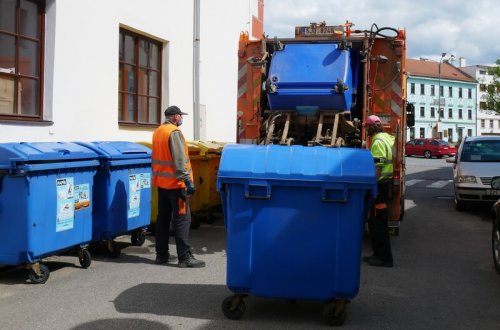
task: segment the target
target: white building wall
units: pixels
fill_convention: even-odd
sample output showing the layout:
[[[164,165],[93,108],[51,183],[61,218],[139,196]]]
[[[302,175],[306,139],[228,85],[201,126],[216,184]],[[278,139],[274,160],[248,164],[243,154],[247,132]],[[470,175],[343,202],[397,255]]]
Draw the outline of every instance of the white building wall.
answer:
[[[128,128],[118,126],[118,48],[119,26],[125,26],[164,42],[162,82],[162,110],[173,103],[190,115],[184,117],[183,131],[187,139],[193,138],[193,1],[153,0],[89,0],[85,1],[47,0],[45,23],[44,117],[48,122],[44,124],[0,122],[0,142],[19,141],[84,141],[107,140],[150,141],[154,128]],[[201,26],[202,35],[201,48],[203,53],[201,67],[201,102],[206,108],[206,140],[234,141],[237,73],[237,48],[239,31],[248,26],[250,6],[254,0],[246,1],[202,1]],[[252,10],[257,11],[256,0]]]
[[[496,135],[500,135],[500,114],[497,114],[493,111],[485,110],[481,110],[480,106],[480,102],[486,102],[487,98],[487,91],[480,91],[480,85],[484,84],[488,85],[492,83],[493,77],[487,73],[489,67],[482,65],[473,65],[459,68],[473,77],[478,81],[477,92],[478,97],[477,98],[477,135],[488,135],[492,134]],[[484,128],[482,125],[484,120]]]

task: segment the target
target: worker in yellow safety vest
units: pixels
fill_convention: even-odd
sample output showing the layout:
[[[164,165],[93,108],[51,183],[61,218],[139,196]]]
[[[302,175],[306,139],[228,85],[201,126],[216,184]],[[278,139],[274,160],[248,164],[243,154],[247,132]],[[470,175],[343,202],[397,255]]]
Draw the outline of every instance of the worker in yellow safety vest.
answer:
[[[197,259],[193,256],[189,242],[189,234],[191,219],[189,204],[189,196],[195,193],[195,187],[193,183],[193,178],[188,146],[179,128],[182,124],[183,115],[188,115],[181,111],[176,105],[168,107],[164,112],[166,121],[154,131],[152,145],[152,184],[158,191],[158,212],[155,230],[156,240],[156,264],[162,264],[176,260],[175,256],[169,255],[169,239],[170,225],[172,220],[174,231],[178,262],[178,266],[183,268],[187,267],[192,268],[205,267],[205,262]]]
[[[390,236],[388,230],[388,202],[393,174],[393,168],[392,159],[393,161],[392,148],[395,141],[395,137],[387,133],[383,132],[382,123],[379,117],[375,115],[369,115],[364,124],[368,134],[372,139],[370,150],[375,162],[375,168],[377,179],[377,194],[374,205],[374,215],[370,216],[368,220],[369,229],[372,245],[373,255],[363,257],[363,261],[373,266],[389,267],[393,267],[393,258],[391,250]]]

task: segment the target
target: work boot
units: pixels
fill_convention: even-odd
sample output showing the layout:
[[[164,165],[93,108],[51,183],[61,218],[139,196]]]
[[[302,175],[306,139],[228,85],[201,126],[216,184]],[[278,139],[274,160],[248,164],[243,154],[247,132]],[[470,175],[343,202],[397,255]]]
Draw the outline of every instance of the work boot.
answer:
[[[172,262],[178,259],[177,258],[177,257],[168,253],[165,255],[157,254],[155,261],[155,264],[164,264],[168,262]]]
[[[391,261],[385,261],[381,259],[374,257],[372,257],[367,260],[368,265],[380,267],[393,267],[393,262]]]
[[[183,268],[200,268],[205,267],[205,262],[200,260],[197,260],[191,253],[187,253],[185,257],[181,260],[179,260],[178,267]]]

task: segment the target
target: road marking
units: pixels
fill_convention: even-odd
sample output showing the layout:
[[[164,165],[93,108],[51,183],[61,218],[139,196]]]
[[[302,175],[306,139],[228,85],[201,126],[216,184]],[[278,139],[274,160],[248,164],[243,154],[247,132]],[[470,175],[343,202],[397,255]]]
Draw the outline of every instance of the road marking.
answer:
[[[417,179],[414,179],[406,181],[405,185],[407,186],[411,186],[424,181],[424,180]]]
[[[451,182],[453,181],[451,180],[439,180],[441,181],[436,181],[426,187],[430,188],[441,188],[445,186]]]

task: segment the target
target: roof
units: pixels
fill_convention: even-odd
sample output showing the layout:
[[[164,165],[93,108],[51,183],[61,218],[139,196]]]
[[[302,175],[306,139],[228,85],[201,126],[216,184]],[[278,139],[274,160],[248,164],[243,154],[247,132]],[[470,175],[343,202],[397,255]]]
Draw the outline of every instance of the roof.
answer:
[[[414,76],[432,78],[439,79],[439,62],[427,60],[423,60],[407,59],[407,72],[410,76]],[[441,79],[450,80],[461,81],[474,83],[478,82],[474,78],[458,68],[446,62],[442,62],[441,67]]]

